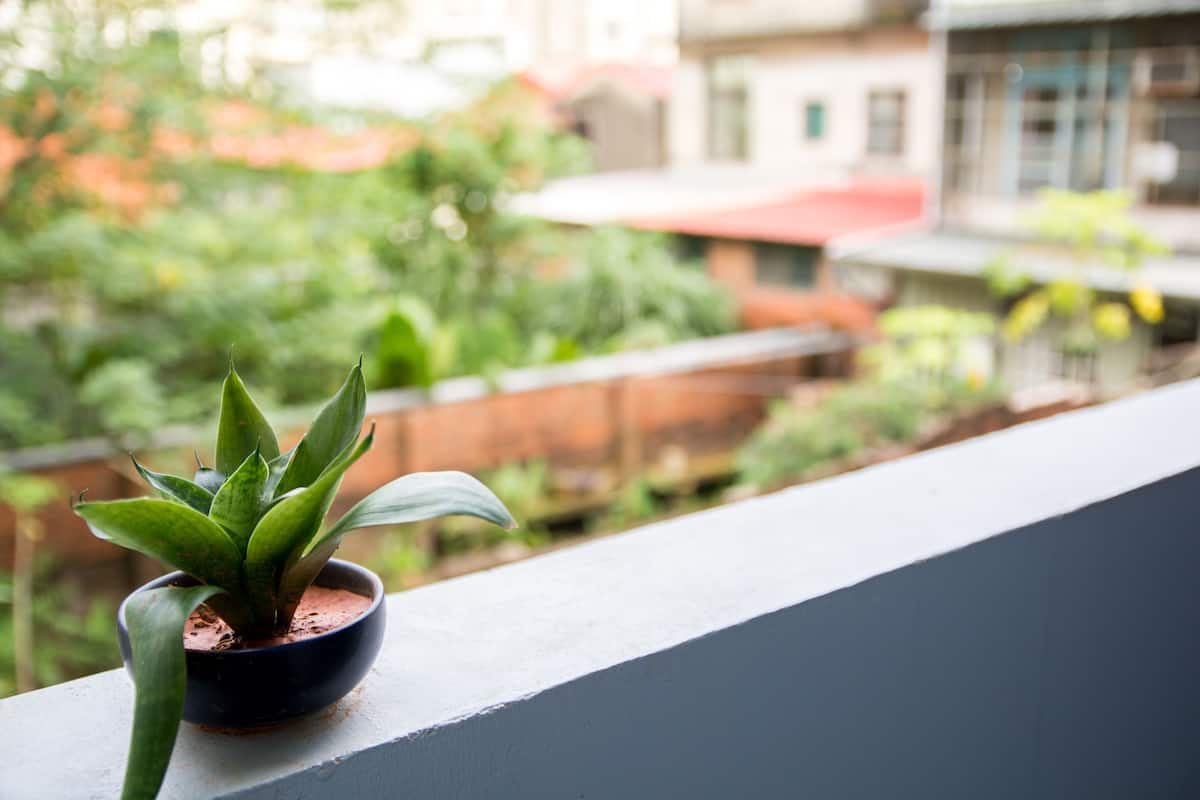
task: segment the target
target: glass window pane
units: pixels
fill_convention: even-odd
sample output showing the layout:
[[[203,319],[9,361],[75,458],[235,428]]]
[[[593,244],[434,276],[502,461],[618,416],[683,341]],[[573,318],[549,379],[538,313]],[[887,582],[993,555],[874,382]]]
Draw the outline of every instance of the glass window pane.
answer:
[[[804,108],[804,124],[805,138],[809,140],[814,140],[822,138],[824,134],[825,105],[821,102],[812,101],[807,103]]]
[[[760,243],[755,246],[755,281],[760,284],[800,288],[813,288],[815,284],[817,249],[812,247]]]
[[[868,96],[868,126],[867,149],[868,153],[878,155],[900,155],[903,151],[906,94],[900,90],[871,91]]]
[[[748,86],[749,60],[743,56],[717,58],[708,63],[708,143],[709,157],[720,160],[745,160],[748,156],[749,139],[748,104]]]

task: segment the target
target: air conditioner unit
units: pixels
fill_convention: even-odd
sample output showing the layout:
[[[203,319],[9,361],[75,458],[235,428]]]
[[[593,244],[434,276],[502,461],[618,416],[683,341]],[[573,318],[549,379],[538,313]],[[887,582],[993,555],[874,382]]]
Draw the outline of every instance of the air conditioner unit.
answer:
[[[1184,47],[1166,48],[1140,54],[1136,66],[1136,79],[1139,93],[1143,95],[1158,96],[1192,96],[1200,94],[1200,49]]]

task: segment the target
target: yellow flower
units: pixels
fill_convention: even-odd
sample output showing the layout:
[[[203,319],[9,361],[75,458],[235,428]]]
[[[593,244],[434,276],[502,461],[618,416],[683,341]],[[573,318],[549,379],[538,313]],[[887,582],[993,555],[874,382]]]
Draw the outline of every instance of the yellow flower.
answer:
[[[168,290],[176,287],[182,282],[183,276],[181,269],[177,266],[172,264],[165,264],[156,267],[154,273],[157,286],[161,289]]]
[[[1044,291],[1040,290],[1029,295],[1017,302],[1010,312],[1003,325],[1003,334],[1006,340],[1014,342],[1023,338],[1043,323],[1049,311],[1050,303],[1048,296]]]
[[[1111,302],[1099,305],[1093,309],[1092,314],[1093,327],[1101,335],[1107,338],[1115,340],[1123,339],[1129,335],[1131,328],[1129,308],[1119,303]]]
[[[1130,302],[1137,314],[1146,322],[1150,324],[1155,324],[1161,321],[1164,315],[1162,298],[1159,292],[1146,282],[1139,282],[1129,294]]]

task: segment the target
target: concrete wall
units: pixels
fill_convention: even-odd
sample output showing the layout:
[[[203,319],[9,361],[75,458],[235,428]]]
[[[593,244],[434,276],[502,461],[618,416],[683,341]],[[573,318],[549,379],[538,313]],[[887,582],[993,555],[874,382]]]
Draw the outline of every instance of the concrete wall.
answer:
[[[1200,588],[1194,499],[1200,489],[1200,381],[1061,416],[836,478],[650,527],[500,569],[392,596],[384,652],[363,684],[335,709],[294,725],[253,736],[224,736],[184,726],[161,797],[168,798],[656,798],[807,797],[826,798],[1187,798],[1200,796],[1196,751],[1200,727]],[[0,701],[0,740],[6,743],[0,797],[113,797],[120,780],[132,695],[125,674],[116,671]]]
[[[532,699],[415,740],[399,760],[390,747],[366,752],[319,784],[322,797],[385,797],[400,787],[420,797],[682,797],[977,798],[1185,798],[1200,795],[1200,770],[1195,769],[1200,667],[1200,602],[1194,576],[1200,545],[1190,522],[1200,473],[1192,472],[1059,519],[1031,527],[543,692]],[[315,776],[301,775],[246,797],[282,797],[314,787]]]

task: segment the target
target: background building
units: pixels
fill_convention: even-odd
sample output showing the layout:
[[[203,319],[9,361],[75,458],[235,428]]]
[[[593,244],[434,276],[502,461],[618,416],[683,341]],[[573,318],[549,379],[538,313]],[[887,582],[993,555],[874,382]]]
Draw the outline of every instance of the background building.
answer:
[[[837,3],[735,2],[728,0],[685,0],[680,4],[679,59],[671,112],[670,151],[672,163],[736,161],[777,166],[805,167],[828,165],[855,172],[922,175],[931,171],[937,158],[936,107],[939,79],[937,63],[929,47],[929,35],[919,22],[924,2],[861,0]]]
[[[1016,390],[1064,380],[1114,392],[1154,366],[1166,351],[1195,344],[1200,323],[1200,225],[1200,3],[1186,0],[1090,3],[953,0],[931,17],[932,26],[946,36],[944,144],[937,229],[843,249],[840,270],[844,284],[873,286],[878,298],[904,305],[941,304],[1003,313],[1009,306],[989,290],[988,273],[999,258],[1012,258],[1039,285],[1079,275],[1101,298],[1125,293],[1143,279],[1163,292],[1166,317],[1153,328],[1134,318],[1130,337],[1081,354],[1064,345],[1063,324],[1053,319],[1027,339],[1001,347],[1005,383]],[[1021,246],[1030,237],[1029,214],[1044,188],[1078,191],[1123,190],[1133,199],[1130,219],[1169,247],[1172,254],[1149,258],[1140,274],[1084,262],[1061,248]]]

